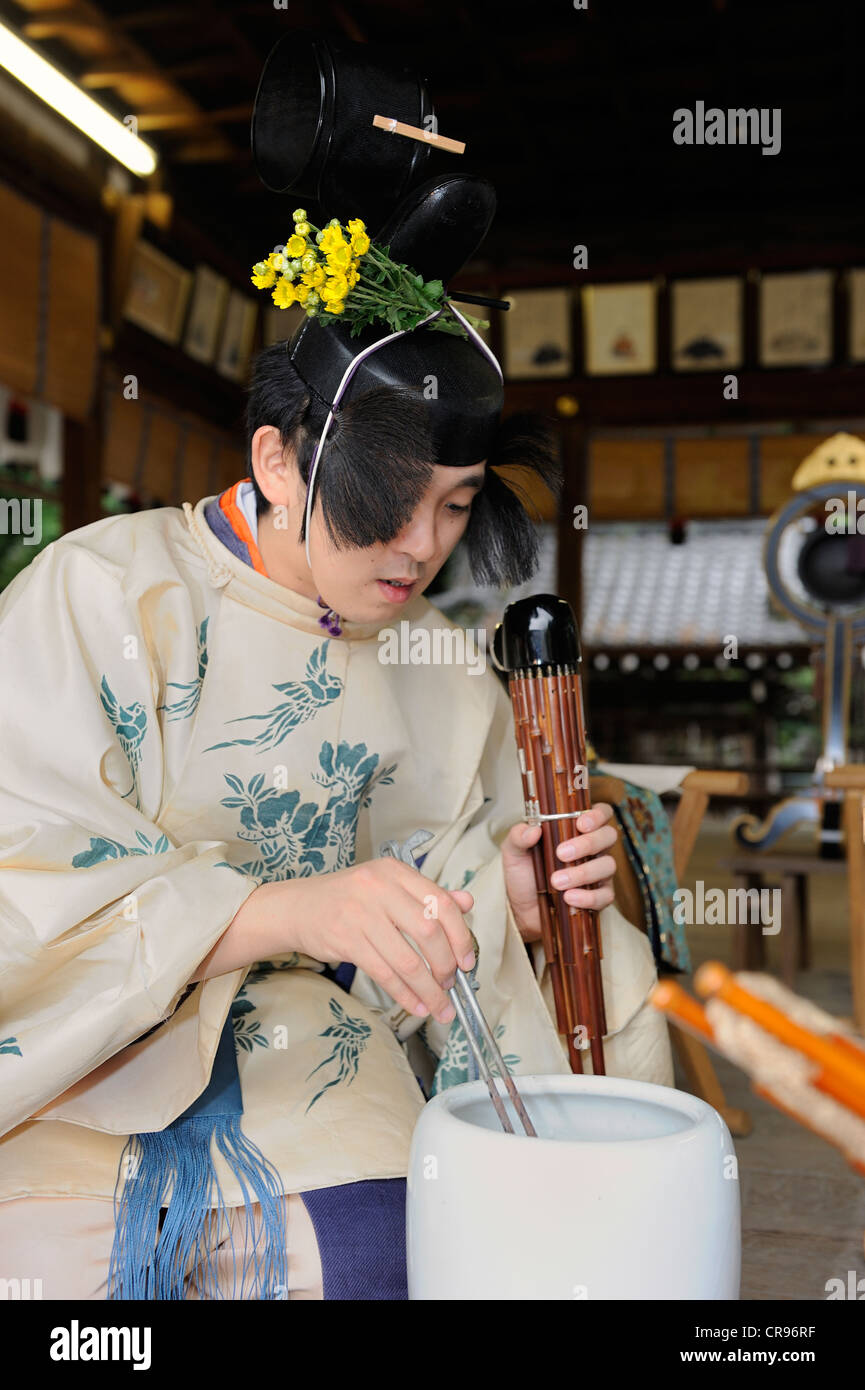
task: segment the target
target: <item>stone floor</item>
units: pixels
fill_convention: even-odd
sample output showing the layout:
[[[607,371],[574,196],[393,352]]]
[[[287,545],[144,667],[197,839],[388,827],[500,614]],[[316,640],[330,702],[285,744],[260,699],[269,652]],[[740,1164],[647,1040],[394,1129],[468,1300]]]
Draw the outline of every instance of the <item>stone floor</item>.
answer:
[[[827,1299],[826,1282],[837,1277],[847,1283],[849,1270],[864,1279],[865,1184],[836,1149],[753,1094],[745,1074],[713,1053],[713,1060],[730,1104],[750,1109],[754,1129],[748,1137],[736,1140],[743,1208],[743,1238],[742,1299]],[[812,881],[810,919],[813,967],[797,976],[796,991],[836,1015],[849,1017],[852,1008],[847,937],[846,877],[841,874]],[[708,887],[729,888],[733,881],[715,866],[732,851],[727,825],[719,820],[706,820],[682,885],[691,889],[698,878]],[[690,926],[688,932],[694,966],[709,958],[730,964],[733,927]],[[780,974],[779,936],[767,937],[770,971]],[[690,979],[682,977],[683,986],[690,989]]]

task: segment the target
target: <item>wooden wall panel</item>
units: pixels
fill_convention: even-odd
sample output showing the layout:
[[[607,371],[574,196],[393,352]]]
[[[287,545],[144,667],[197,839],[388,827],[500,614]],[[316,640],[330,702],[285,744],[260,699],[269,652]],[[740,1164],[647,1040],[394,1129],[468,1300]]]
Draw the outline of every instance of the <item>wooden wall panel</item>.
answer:
[[[589,448],[589,509],[591,518],[597,520],[614,520],[664,517],[665,503],[664,446],[663,440],[593,440]]]
[[[760,510],[766,514],[771,514],[792,495],[791,483],[793,475],[799,464],[826,436],[806,434],[789,434],[781,436],[767,436],[761,440],[760,463]]]
[[[751,514],[749,464],[749,444],[746,438],[716,438],[675,441],[675,471],[674,508],[676,515],[683,517],[714,517]]]
[[[157,499],[164,505],[172,505],[179,487],[179,472],[180,416],[175,412],[162,408],[156,398],[148,397],[148,404],[152,407],[142,479],[150,498]]]
[[[212,470],[218,451],[214,444],[214,437],[198,428],[192,427],[187,436],[181,480],[180,500],[189,502],[193,505],[203,497],[211,495],[216,485],[215,481],[211,484]]]
[[[246,476],[245,456],[242,450],[232,443],[226,443],[221,446],[217,462],[217,481],[218,489],[222,490],[229,487],[234,483]]]
[[[5,184],[0,184],[0,380],[15,391],[31,397],[35,392],[37,376],[41,209],[21,197]]]
[[[102,474],[103,478],[126,483],[140,493],[145,501],[179,506],[184,500],[194,504],[202,498],[225,488],[245,474],[244,454],[236,438],[212,427],[200,417],[178,409],[155,393],[143,392],[138,400],[124,400],[120,378],[113,371],[107,381],[105,393],[105,441]]]
[[[112,378],[105,391],[104,447],[101,473],[104,482],[113,481],[134,486],[142,436],[143,420],[142,401],[124,398],[120,381]]]
[[[48,278],[44,350],[45,359],[41,396],[72,419],[85,421],[91,410],[99,360],[100,278],[99,244],[94,237],[52,217],[49,221],[48,257],[46,269]]]

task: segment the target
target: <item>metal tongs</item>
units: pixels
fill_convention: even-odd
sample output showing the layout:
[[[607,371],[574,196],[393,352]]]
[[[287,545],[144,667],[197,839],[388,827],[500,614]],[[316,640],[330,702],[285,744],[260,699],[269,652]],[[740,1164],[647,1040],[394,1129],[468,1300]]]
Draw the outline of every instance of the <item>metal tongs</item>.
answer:
[[[483,1051],[483,1046],[476,1036],[471,1021],[476,1024],[496,1068],[505,1085],[509,1097],[528,1137],[537,1137],[513,1078],[509,1072],[487,1021],[480,1007],[467,975],[458,967],[454,985],[448,992],[460,1024],[466,1036],[481,1075],[487,1086],[491,1100],[504,1130],[510,1134],[514,1133],[505,1105]]]

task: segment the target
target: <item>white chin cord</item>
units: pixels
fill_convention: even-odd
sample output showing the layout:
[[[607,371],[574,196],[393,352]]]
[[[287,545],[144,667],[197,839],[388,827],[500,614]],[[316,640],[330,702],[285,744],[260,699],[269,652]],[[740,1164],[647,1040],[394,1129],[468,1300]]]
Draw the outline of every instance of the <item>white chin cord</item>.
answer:
[[[320,460],[335,413],[355,371],[365,359],[390,342],[418,329],[440,316],[446,306],[463,326],[475,344],[488,358],[503,381],[503,374],[500,364],[482,337],[447,298],[441,307],[430,314],[411,329],[397,330],[363,349],[350,362],[339,384],[313,455],[308,482],[305,515],[305,550],[307,562],[311,572],[310,533],[315,484]],[[326,617],[319,621],[334,635],[340,635],[338,615],[333,614],[333,610],[328,609]],[[329,622],[332,613],[336,624]],[[326,607],[320,598],[321,606]]]

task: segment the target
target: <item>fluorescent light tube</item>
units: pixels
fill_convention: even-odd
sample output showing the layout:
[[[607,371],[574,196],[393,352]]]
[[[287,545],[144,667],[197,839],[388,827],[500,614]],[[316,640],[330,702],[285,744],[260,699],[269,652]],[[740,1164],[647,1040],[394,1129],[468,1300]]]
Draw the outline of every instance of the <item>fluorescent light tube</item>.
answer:
[[[27,44],[0,21],[0,64],[41,99],[109,153],[112,157],[140,176],[145,176],[156,170],[157,156],[154,150]]]

